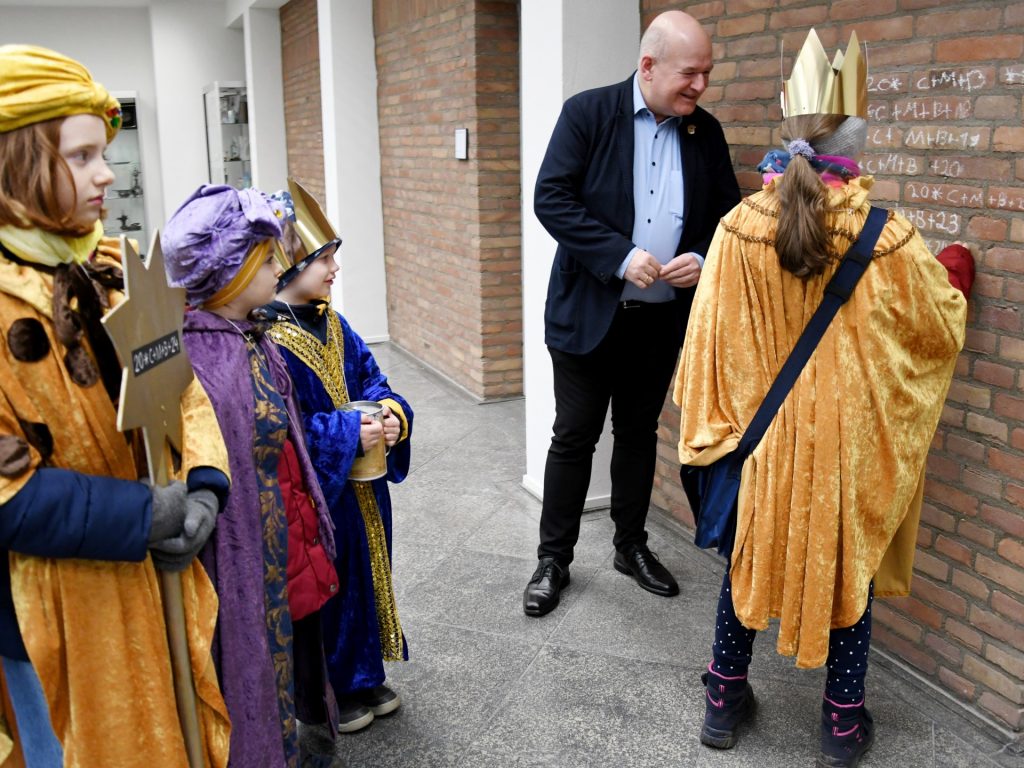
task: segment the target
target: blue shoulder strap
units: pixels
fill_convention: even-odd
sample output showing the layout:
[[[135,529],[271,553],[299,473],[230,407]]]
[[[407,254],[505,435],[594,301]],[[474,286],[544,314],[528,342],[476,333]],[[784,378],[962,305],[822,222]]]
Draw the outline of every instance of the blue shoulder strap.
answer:
[[[744,434],[737,449],[737,458],[744,458],[756,448],[774,417],[789,393],[838,310],[847,300],[872,259],[874,247],[888,217],[888,210],[872,206],[862,231],[845,255],[842,262],[826,287],[824,296],[821,303],[798,340]]]

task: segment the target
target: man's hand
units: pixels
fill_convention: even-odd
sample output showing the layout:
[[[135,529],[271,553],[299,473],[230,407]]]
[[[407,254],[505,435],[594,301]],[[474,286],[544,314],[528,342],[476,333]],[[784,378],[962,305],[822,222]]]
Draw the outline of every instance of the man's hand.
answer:
[[[686,288],[696,285],[700,276],[701,268],[698,260],[692,252],[688,252],[675,257],[664,266],[660,266],[659,279],[663,280],[673,287],[680,288]]]
[[[639,248],[630,261],[623,275],[624,279],[641,289],[645,289],[651,285],[658,279],[662,266],[652,254]]]

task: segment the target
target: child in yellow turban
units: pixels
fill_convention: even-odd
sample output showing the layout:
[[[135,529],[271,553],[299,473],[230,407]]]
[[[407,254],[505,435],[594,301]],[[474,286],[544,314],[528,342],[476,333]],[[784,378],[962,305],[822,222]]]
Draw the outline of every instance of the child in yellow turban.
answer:
[[[132,444],[117,430],[115,410],[122,368],[99,320],[121,297],[121,268],[103,237],[103,201],[113,176],[102,154],[120,126],[120,106],[81,64],[48,49],[12,45],[0,47],[0,763],[4,766],[188,766],[176,707],[156,568],[182,571],[187,629],[207,766],[225,765],[230,731],[210,655],[217,600],[205,572],[193,558],[209,536],[229,486],[225,450],[206,394],[195,381],[183,395],[182,481],[156,489],[142,483]]]

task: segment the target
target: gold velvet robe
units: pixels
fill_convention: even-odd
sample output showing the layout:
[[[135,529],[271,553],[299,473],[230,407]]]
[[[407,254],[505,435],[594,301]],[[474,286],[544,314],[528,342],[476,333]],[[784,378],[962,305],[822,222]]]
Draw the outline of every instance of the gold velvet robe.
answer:
[[[53,727],[65,750],[65,767],[188,768],[176,709],[158,578],[150,557],[140,563],[32,557],[11,552],[9,556],[13,598],[24,642],[48,701]],[[63,351],[52,326],[52,278],[47,274],[0,258],[0,374],[0,433],[27,439],[20,420],[47,424],[55,446],[46,466],[124,479],[138,479],[132,448],[115,426],[115,411],[101,381],[85,388],[73,382],[62,360]],[[227,763],[230,726],[210,653],[217,612],[217,596],[198,559],[182,575],[187,630],[207,767],[222,768]],[[203,388],[194,380],[182,397],[184,424],[182,473],[195,466],[211,466],[228,474],[227,456],[212,408]],[[45,328],[51,351],[42,359],[31,363],[17,360],[7,347],[6,330],[20,318],[35,318]],[[0,673],[0,767],[21,765],[21,757]],[[17,476],[0,475],[0,504],[7,502],[26,484],[42,459],[31,446],[29,467]]]
[[[829,629],[853,625],[865,610],[869,584],[874,578],[876,596],[908,595],[920,508],[925,462],[965,332],[966,302],[908,220],[892,213],[874,249],[875,257],[846,305],[838,312],[786,401],[743,469],[735,545],[731,560],[732,595],[737,616],[748,628],[765,629],[770,617],[780,618],[779,653],[796,656],[797,667],[820,667],[827,658]],[[705,465],[734,450],[771,384],[820,301],[837,262],[806,282],[781,269],[773,246],[779,206],[774,182],[745,200],[722,220],[712,243],[695,298],[674,393],[681,410],[679,456],[682,464]],[[827,220],[835,253],[843,255],[866,221],[871,177],[863,177],[829,191]]]

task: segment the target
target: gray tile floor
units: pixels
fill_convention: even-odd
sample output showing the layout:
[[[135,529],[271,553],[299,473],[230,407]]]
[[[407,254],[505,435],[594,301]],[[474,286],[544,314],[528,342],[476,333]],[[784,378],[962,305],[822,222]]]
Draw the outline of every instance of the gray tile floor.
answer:
[[[671,600],[651,595],[612,568],[612,526],[605,511],[585,515],[570,584],[557,611],[537,620],[522,615],[521,593],[534,567],[540,504],[519,486],[524,466],[523,401],[479,405],[393,346],[380,344],[373,351],[395,389],[410,399],[416,414],[412,471],[406,482],[392,489],[395,511],[394,575],[400,613],[412,660],[389,666],[389,681],[403,695],[403,708],[359,733],[339,737],[331,766],[451,767],[652,768],[658,766],[814,766],[823,670],[801,671],[775,653],[772,631],[758,637],[751,677],[760,705],[757,719],[735,748],[724,753],[700,746],[697,736],[704,709],[699,675],[707,661],[713,613],[722,571],[720,561],[695,548],[675,522],[653,512],[649,520],[650,544],[681,583],[683,594]],[[877,726],[877,741],[861,766],[927,767],[1022,766],[1021,758],[999,751],[999,744],[946,708],[936,696],[918,688],[876,655],[868,676],[868,695]],[[315,747],[320,736],[307,730],[305,742]]]

